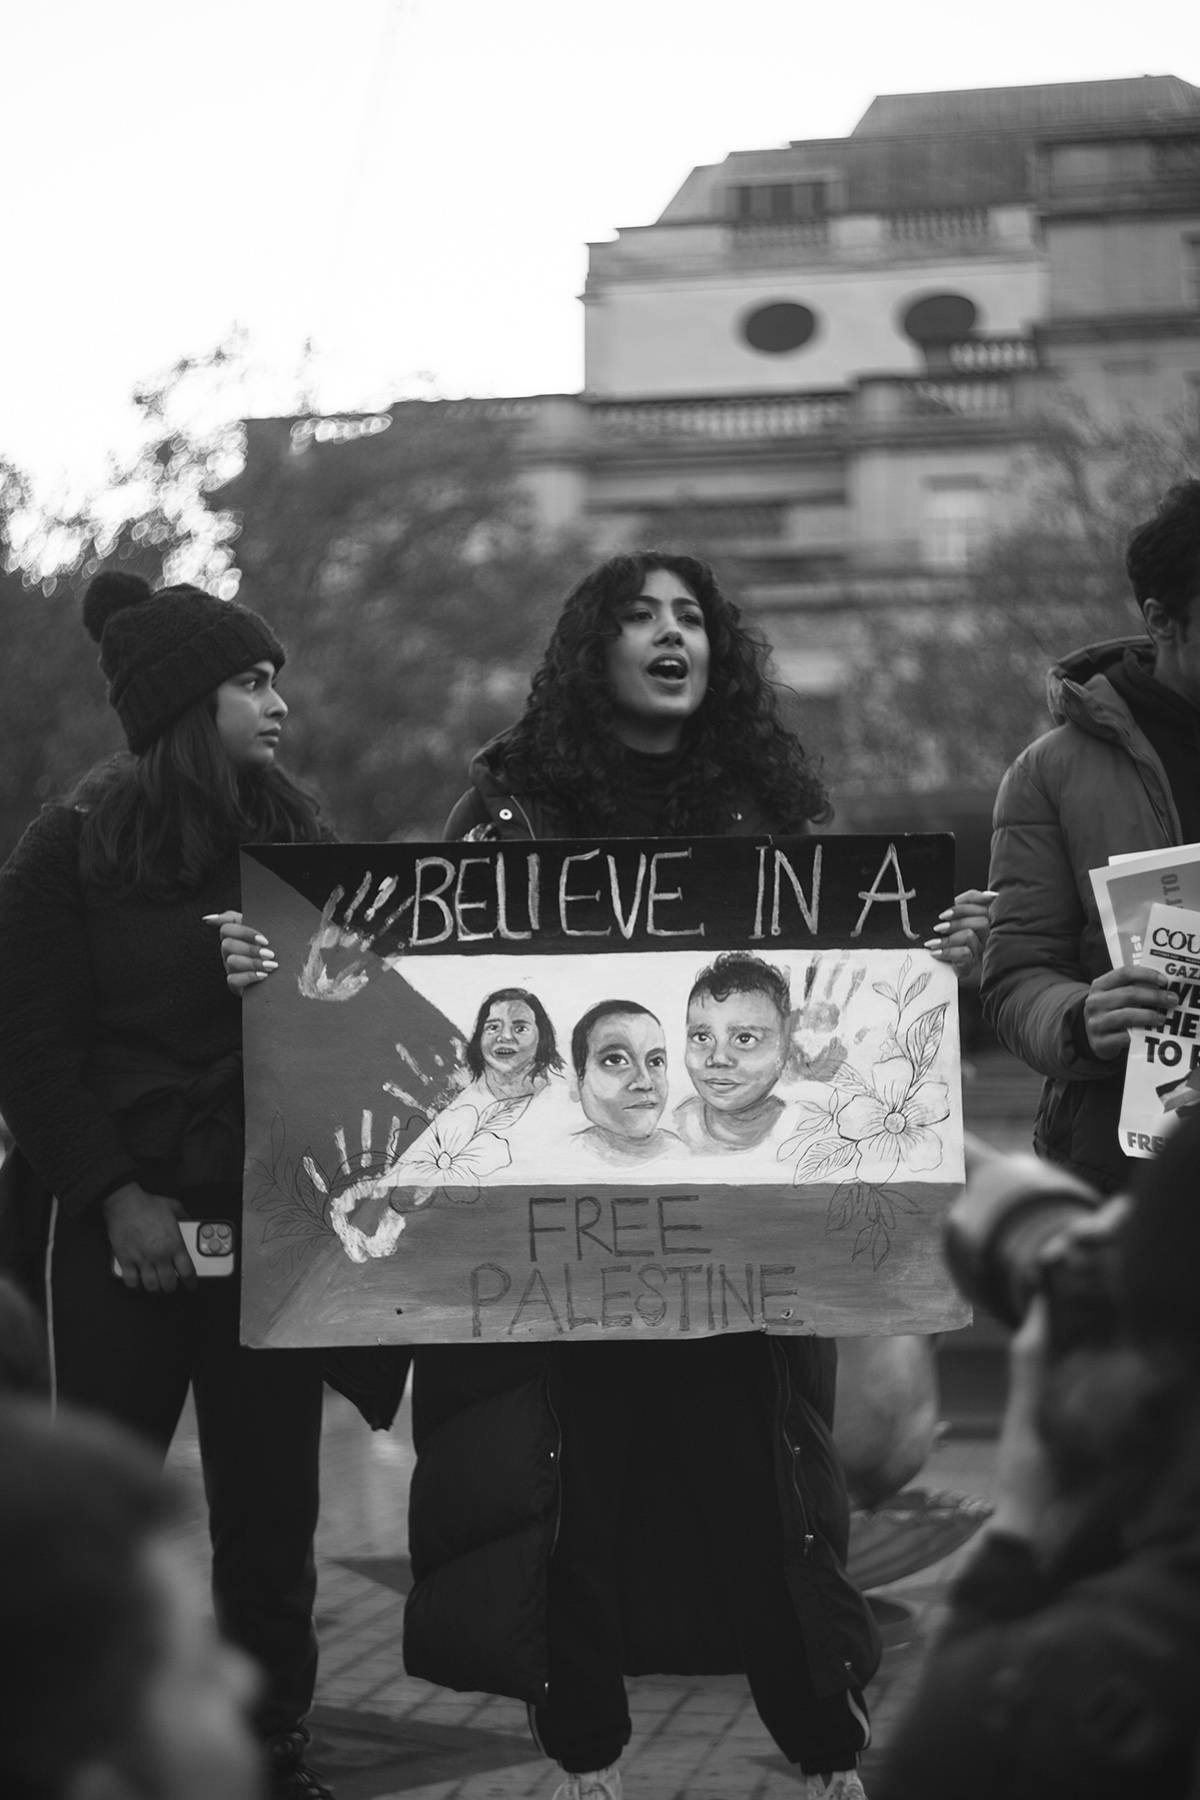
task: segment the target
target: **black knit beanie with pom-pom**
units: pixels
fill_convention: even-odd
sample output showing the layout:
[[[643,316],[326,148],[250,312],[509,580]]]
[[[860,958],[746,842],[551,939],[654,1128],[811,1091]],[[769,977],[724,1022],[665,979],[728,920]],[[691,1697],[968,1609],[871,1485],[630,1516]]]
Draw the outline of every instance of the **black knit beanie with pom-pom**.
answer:
[[[231,677],[261,661],[270,661],[278,672],[286,657],[282,646],[262,617],[237,603],[221,600],[191,585],[178,585],[153,591],[143,579],[124,571],[100,572],[91,582],[83,600],[83,623],[100,648],[99,665],[108,682],[108,698],[120,718],[131,752],[141,753],[181,715]]]

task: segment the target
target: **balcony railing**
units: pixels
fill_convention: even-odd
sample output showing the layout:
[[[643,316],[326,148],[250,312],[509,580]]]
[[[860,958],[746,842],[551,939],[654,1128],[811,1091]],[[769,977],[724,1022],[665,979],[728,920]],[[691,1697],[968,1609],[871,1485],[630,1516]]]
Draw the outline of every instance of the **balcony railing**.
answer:
[[[802,437],[840,429],[850,417],[851,397],[844,392],[791,395],[618,402],[593,402],[589,409],[595,431],[603,437],[643,440],[677,437],[726,441]]]
[[[946,352],[951,368],[963,373],[1034,371],[1040,367],[1036,345],[1032,340],[1018,337],[982,337],[949,344]]]
[[[990,235],[990,214],[986,207],[919,209],[896,212],[888,215],[888,234],[894,245],[941,245],[952,242],[975,241]]]
[[[1012,384],[1002,376],[954,376],[910,379],[898,384],[902,400],[901,410],[911,416],[954,416],[976,418],[1010,416],[1015,408]]]
[[[736,248],[743,250],[779,247],[783,248],[816,250],[826,248],[830,241],[829,219],[823,216],[806,219],[768,220],[735,220],[733,239]]]

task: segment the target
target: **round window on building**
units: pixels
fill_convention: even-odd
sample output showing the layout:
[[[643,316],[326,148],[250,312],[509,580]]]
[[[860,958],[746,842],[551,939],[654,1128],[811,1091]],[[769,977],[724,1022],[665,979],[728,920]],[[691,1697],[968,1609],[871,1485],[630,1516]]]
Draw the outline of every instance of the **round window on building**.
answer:
[[[754,349],[765,354],[780,354],[799,349],[810,341],[816,330],[816,315],[806,306],[793,302],[775,302],[756,309],[743,317],[741,327],[743,338]]]
[[[970,335],[977,321],[978,310],[974,302],[964,295],[950,292],[927,295],[910,305],[903,314],[902,324],[904,332],[912,341],[922,346],[947,344],[963,340]]]

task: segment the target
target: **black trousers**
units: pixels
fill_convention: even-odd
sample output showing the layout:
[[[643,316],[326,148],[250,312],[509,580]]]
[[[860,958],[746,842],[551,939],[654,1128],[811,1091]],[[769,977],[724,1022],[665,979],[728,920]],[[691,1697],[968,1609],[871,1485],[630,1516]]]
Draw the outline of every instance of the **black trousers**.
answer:
[[[563,1346],[552,1366],[552,1394],[563,1431],[561,1524],[549,1570],[548,1700],[532,1711],[535,1733],[544,1752],[573,1774],[611,1765],[629,1741],[631,1724],[624,1681],[620,1567],[622,1514],[634,1487],[644,1476],[646,1434],[655,1434],[656,1452],[698,1472],[689,1488],[704,1540],[703,1580],[718,1592],[721,1609],[732,1620],[739,1660],[761,1719],[783,1754],[807,1773],[853,1768],[866,1737],[862,1695],[816,1695],[783,1571],[784,1551],[771,1450],[772,1392],[768,1346],[760,1334],[675,1344],[575,1344]]]
[[[319,1507],[319,1453],[323,1391],[318,1352],[292,1350],[260,1351],[238,1346],[238,1276],[203,1279],[196,1290],[164,1295],[129,1290],[111,1271],[111,1248],[99,1213],[77,1223],[57,1213],[47,1267],[47,1309],[58,1398],[101,1411],[142,1435],[165,1456],[191,1384],[194,1394],[212,1547],[212,1592],[221,1631],[255,1659],[265,1676],[258,1726],[265,1737],[299,1726],[312,1702],[316,1672],[314,1536]]]

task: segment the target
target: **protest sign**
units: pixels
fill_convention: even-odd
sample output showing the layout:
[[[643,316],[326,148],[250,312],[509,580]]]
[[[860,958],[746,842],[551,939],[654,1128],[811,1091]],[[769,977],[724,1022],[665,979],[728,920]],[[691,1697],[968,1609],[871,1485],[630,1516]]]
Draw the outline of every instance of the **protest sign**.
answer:
[[[945,836],[255,847],[243,854],[243,915],[269,938],[280,969],[245,997],[246,1154],[242,1339],[256,1346],[702,1335],[734,1330],[842,1334],[947,1330],[970,1316],[948,1282],[939,1249],[943,1217],[963,1178],[955,975],[921,947],[953,893],[953,841]]]
[[[1200,1104],[1200,911],[1159,903],[1151,908],[1144,927],[1139,965],[1155,967],[1168,976],[1176,1006],[1159,1027],[1134,1029],[1131,1033],[1119,1126],[1120,1145],[1128,1156],[1147,1158],[1159,1154],[1167,1136],[1184,1113]]]
[[[1106,942],[1114,968],[1132,965],[1141,957],[1147,920],[1151,907],[1158,903],[1200,909],[1200,845],[1192,844],[1112,857],[1107,866],[1089,871]]]

